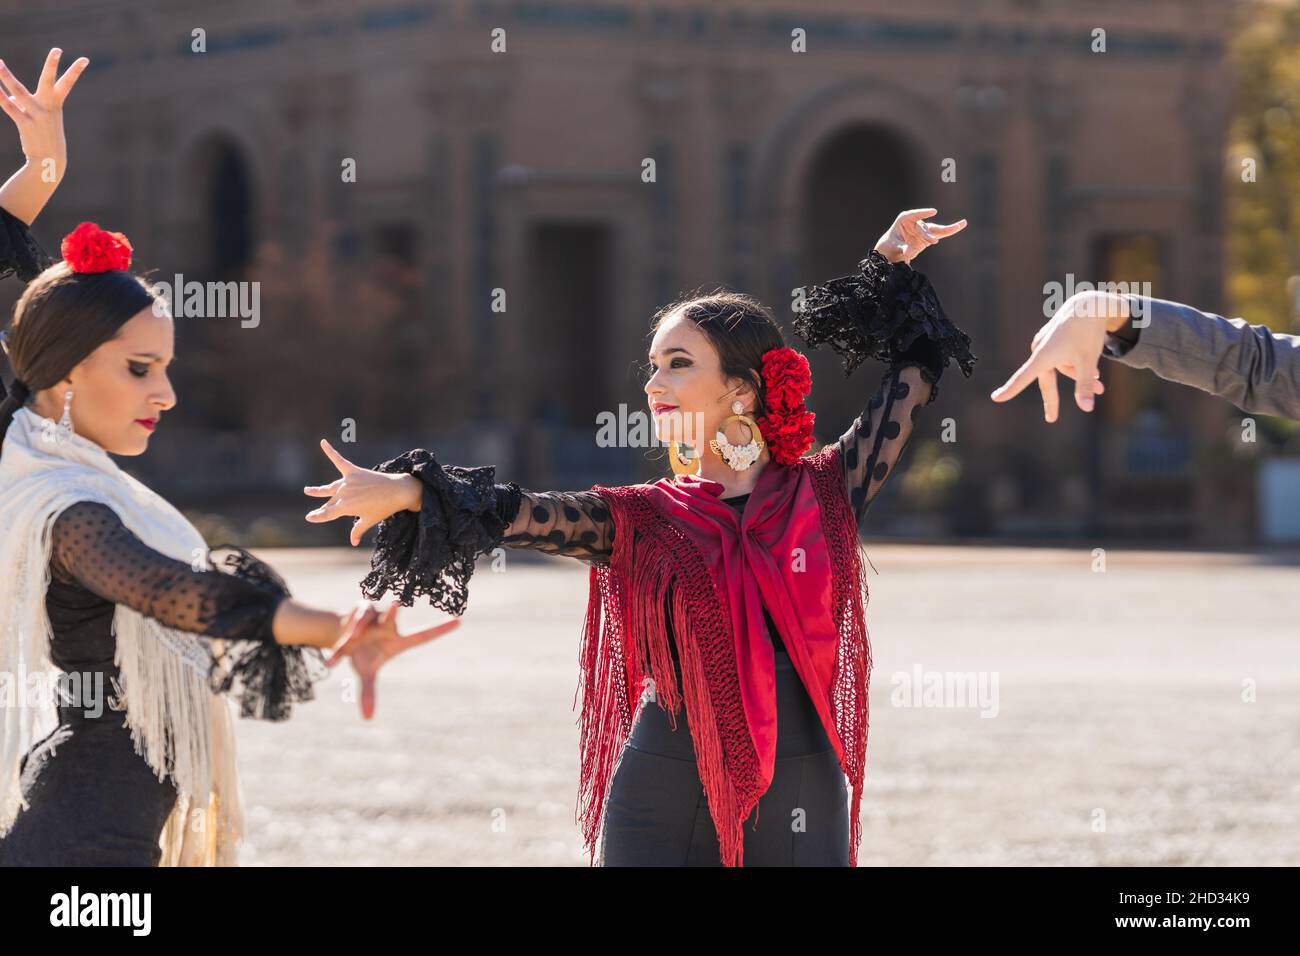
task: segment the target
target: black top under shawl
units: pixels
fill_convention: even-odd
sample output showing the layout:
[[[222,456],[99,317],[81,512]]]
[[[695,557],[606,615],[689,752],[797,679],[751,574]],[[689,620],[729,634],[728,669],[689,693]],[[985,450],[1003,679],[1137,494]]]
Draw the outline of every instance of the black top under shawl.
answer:
[[[402,511],[379,523],[370,571],[362,582],[363,594],[376,601],[389,591],[407,607],[423,595],[433,606],[455,616],[464,613],[476,558],[499,547],[522,548],[572,557],[589,564],[606,564],[612,554],[614,527],[607,504],[597,492],[528,491],[513,482],[496,483],[494,466],[461,467],[440,465],[431,451],[418,448],[374,467],[381,472],[414,474],[424,486],[420,512]],[[807,311],[795,320],[795,329],[812,347],[824,342],[844,356],[847,373],[871,356],[889,365],[879,387],[837,443],[846,490],[859,525],[895,467],[912,432],[915,415],[937,395],[937,382],[951,358],[968,377],[976,360],[969,350],[969,337],[949,321],[927,277],[903,264],[891,264],[875,251],[860,264],[860,273],[811,287],[806,297]]]

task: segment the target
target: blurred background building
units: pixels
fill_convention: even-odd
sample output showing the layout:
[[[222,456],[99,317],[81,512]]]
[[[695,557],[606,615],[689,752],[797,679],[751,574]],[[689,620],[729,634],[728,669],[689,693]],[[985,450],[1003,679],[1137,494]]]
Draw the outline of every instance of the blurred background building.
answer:
[[[50,0],[0,6],[0,53],[22,78],[33,77],[50,45],[93,60],[69,104],[70,175],[34,230],[48,248],[83,218],[126,232],[155,280],[259,281],[261,318],[177,317],[177,405],[144,457],[123,463],[179,502],[265,544],[341,540],[339,528],[306,526],[301,485],[336,476],[315,443],[323,435],[366,465],[419,445],[449,464],[496,464],[498,477],[541,490],[649,480],[670,473],[663,449],[599,447],[596,415],[642,412],[648,322],[655,310],[696,287],[743,289],[769,304],[788,330],[794,287],[850,272],[901,209],[934,205],[940,222],[970,219],[965,233],[918,259],[982,361],[972,381],[950,369],[886,494],[873,506],[868,535],[1073,537],[1232,544],[1262,540],[1256,486],[1261,458],[1288,453],[1289,431],[1264,421],[1258,443],[1242,443],[1242,414],[1214,399],[1106,361],[1098,412],[1085,417],[1064,397],[1061,423],[1045,426],[1035,389],[1004,407],[987,395],[1022,363],[1044,315],[1046,282],[1150,281],[1152,294],[1235,316],[1225,292],[1231,205],[1242,184],[1230,149],[1236,79],[1231,44],[1252,5],[1218,0],[1074,3],[1043,0],[525,2],[521,0],[239,0],[224,4]],[[846,376],[830,354],[812,354],[818,441],[835,440],[875,389],[879,368]],[[17,143],[6,138],[0,156],[18,163]],[[940,441],[944,419],[954,422],[956,442]],[[0,288],[6,310],[19,289]]]

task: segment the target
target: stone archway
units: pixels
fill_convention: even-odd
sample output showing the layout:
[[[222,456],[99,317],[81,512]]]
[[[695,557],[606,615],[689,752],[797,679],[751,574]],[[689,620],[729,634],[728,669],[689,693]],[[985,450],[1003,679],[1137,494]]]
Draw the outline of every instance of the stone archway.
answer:
[[[254,177],[246,148],[238,139],[222,129],[215,129],[195,139],[184,152],[181,181],[185,182],[186,201],[182,211],[184,240],[177,262],[186,283],[245,282],[256,251],[258,219]],[[217,428],[242,427],[247,398],[237,376],[230,372],[241,365],[241,351],[251,344],[247,336],[235,334],[238,324],[207,316],[178,316],[178,334],[190,358],[177,373],[177,388],[185,390],[187,405],[194,407],[197,419]]]
[[[205,96],[181,117],[175,135],[176,174],[170,177],[172,194],[166,206],[166,228],[177,266],[198,273],[237,267],[246,251],[250,259],[268,231],[267,200],[274,192],[272,173],[275,157],[268,154],[267,145],[279,142],[269,119],[244,102]],[[214,207],[226,197],[237,203],[233,212],[223,212]]]
[[[855,79],[820,90],[792,105],[762,143],[757,177],[761,273],[768,284],[763,293],[785,328],[789,329],[791,289],[851,272],[900,210],[925,205],[955,208],[960,199],[939,177],[945,142],[941,134],[946,122],[940,109],[907,89]],[[809,406],[817,414],[816,437],[829,442],[848,427],[875,389],[877,370],[865,369],[847,379],[839,361],[828,349],[809,354],[815,384]]]
[[[251,171],[240,146],[228,136],[215,133],[196,148],[203,232],[200,248],[202,267],[212,280],[238,278],[255,254],[255,203]]]
[[[896,131],[873,123],[844,127],[825,139],[812,157],[803,185],[800,222],[799,274],[818,280],[851,273],[898,211],[918,204],[917,171],[911,167],[909,148]],[[824,348],[808,355],[816,385],[808,407],[818,414],[817,439],[829,442],[846,429],[875,387],[875,369],[863,369],[863,374],[845,377],[839,357]]]

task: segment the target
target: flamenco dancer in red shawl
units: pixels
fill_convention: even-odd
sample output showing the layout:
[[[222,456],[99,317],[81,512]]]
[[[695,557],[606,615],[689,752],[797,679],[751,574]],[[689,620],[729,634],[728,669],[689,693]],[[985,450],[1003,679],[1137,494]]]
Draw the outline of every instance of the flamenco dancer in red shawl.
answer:
[[[902,212],[855,274],[811,288],[793,328],[810,347],[826,343],[843,356],[847,374],[869,356],[889,366],[879,389],[840,440],[807,457],[814,417],[803,406],[811,385],[807,360],[787,346],[769,310],[743,294],[719,293],[674,303],[655,315],[645,393],[676,474],[651,483],[578,492],[535,492],[495,482],[494,468],[442,466],[428,450],[413,450],[369,470],[354,465],[321,441],[342,477],[305,492],[330,499],[307,516],[315,523],[353,515],[352,543],[378,524],[372,568],[361,589],[374,600],[390,589],[405,606],[421,595],[453,616],[462,614],[476,557],[500,545],[571,556],[590,564],[590,594],[582,645],[579,818],[593,863],[600,836],[602,865],[856,865],[867,731],[870,656],[863,611],[867,591],[857,527],[897,462],[921,407],[935,398],[937,381],[951,358],[968,377],[975,362],[968,336],[949,322],[929,281],[908,264],[921,250],[965,226],[928,224],[926,209]],[[680,444],[717,433],[687,456]]]

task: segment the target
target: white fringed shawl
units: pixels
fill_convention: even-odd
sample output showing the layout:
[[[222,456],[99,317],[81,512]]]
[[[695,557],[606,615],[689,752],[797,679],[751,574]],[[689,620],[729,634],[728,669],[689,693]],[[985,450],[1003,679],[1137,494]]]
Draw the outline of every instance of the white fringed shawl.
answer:
[[[51,685],[58,673],[50,658],[51,627],[44,601],[50,580],[51,528],[58,515],[75,502],[94,501],[110,506],[133,533],[155,550],[200,569],[210,569],[207,545],[198,531],[173,505],[118,467],[99,445],[74,434],[66,444],[54,441],[54,422],[24,407],[15,412],[0,453],[0,837],[7,833],[24,802],[19,784],[21,759],[34,743],[59,725],[56,705],[42,694],[34,706],[24,688]],[[114,612],[115,657],[126,702],[126,719],[136,750],[162,780],[168,774],[180,794],[161,837],[162,865],[235,865],[243,827],[230,703],[210,690],[207,677],[212,651],[202,643],[213,640],[168,627],[120,603]],[[11,682],[10,693],[3,694],[4,681]]]

